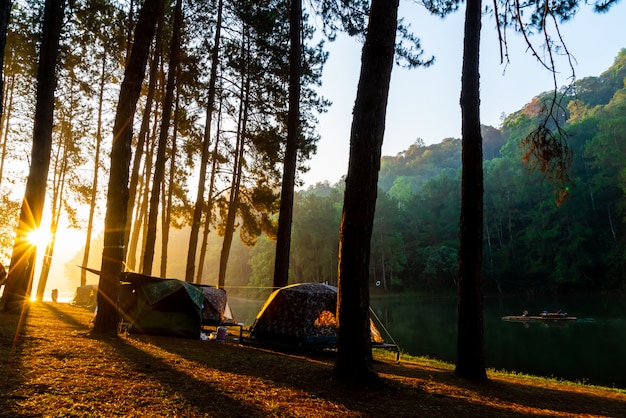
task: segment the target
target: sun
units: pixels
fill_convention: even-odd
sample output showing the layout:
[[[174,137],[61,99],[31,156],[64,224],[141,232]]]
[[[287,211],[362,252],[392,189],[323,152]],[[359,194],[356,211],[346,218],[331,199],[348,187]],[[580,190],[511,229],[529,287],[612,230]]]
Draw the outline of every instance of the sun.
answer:
[[[45,229],[40,228],[30,232],[27,236],[27,241],[38,248],[43,248],[49,243],[50,235]]]

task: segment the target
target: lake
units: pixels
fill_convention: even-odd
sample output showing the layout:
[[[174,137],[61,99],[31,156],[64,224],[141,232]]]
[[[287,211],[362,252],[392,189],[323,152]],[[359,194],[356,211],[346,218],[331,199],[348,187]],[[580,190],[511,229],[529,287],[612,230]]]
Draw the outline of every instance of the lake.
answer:
[[[484,304],[484,338],[487,367],[544,376],[561,378],[612,387],[626,388],[626,297],[593,295],[552,298],[486,297]],[[455,363],[457,326],[456,309],[456,297],[401,296],[391,297],[372,296],[371,306],[394,340],[406,354],[418,356],[425,356]],[[544,310],[555,311],[561,309],[578,320],[555,323],[524,323],[503,321],[500,317],[508,315],[520,315],[526,309],[533,316]],[[250,325],[263,302],[249,301],[233,298],[230,304],[237,321]]]

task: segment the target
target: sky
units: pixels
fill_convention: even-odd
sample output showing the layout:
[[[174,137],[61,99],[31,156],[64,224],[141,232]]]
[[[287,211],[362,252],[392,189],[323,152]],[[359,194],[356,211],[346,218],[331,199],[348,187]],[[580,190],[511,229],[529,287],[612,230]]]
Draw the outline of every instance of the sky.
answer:
[[[430,15],[423,7],[412,1],[402,0],[399,13],[411,26],[413,33],[420,38],[425,57],[435,56],[435,63],[432,67],[409,70],[394,66],[391,82],[382,155],[394,156],[405,150],[420,137],[428,146],[450,137],[461,138],[461,112],[459,104],[461,77],[464,7],[445,19]],[[310,171],[301,176],[306,188],[324,180],[335,185],[347,171],[350,127],[360,68],[361,46],[357,40],[342,36],[332,43],[325,43],[330,56],[324,68],[323,83],[319,93],[333,103],[328,112],[319,116],[319,135],[318,152],[309,162]],[[521,35],[511,32],[507,35],[510,62],[506,65],[501,64],[495,21],[492,17],[483,16],[481,37],[481,124],[500,127],[502,116],[519,110],[534,97],[554,88],[553,76],[532,57],[526,48]],[[599,75],[611,66],[619,51],[626,46],[626,1],[619,1],[607,14],[592,13],[591,5],[584,5],[575,18],[559,27],[570,54],[575,58],[574,71],[576,79]],[[557,62],[557,84],[560,88],[571,81],[572,71],[567,61],[562,59]],[[536,43],[541,40],[536,36],[531,39]]]

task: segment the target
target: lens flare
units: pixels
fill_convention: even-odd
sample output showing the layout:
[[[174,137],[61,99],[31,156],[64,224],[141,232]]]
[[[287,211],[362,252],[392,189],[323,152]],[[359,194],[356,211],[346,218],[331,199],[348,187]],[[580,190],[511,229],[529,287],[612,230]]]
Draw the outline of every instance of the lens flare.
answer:
[[[50,236],[48,232],[40,228],[32,231],[28,234],[27,239],[30,243],[38,248],[43,248],[48,244]]]

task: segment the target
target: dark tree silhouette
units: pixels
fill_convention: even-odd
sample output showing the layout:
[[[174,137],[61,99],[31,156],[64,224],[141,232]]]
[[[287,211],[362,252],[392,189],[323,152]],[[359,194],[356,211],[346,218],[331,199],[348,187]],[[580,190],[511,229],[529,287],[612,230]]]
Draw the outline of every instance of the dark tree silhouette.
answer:
[[[116,334],[118,322],[117,307],[117,292],[120,274],[123,270],[124,252],[124,236],[129,192],[128,187],[132,133],[132,123],[143,80],[151,42],[154,36],[156,23],[162,10],[163,0],[146,0],[139,13],[133,45],[128,61],[120,92],[113,132],[110,173],[107,196],[107,206],[105,218],[104,244],[97,302],[98,306],[93,332],[97,334]]]
[[[202,144],[201,161],[197,192],[191,227],[185,277],[186,282],[194,282],[196,253],[202,214],[205,203],[204,199],[207,170],[210,155],[211,127],[215,107],[216,85],[218,74],[219,50],[220,46],[223,6],[223,0],[218,0],[217,13],[214,41],[211,58],[211,66],[205,123],[205,129]],[[206,213],[205,232],[207,232],[210,225],[210,220],[212,207],[212,198],[211,196],[213,190],[212,183],[209,187],[209,195]],[[215,150],[217,151],[218,136],[216,136]],[[211,177],[213,182],[214,177],[214,172]],[[200,277],[198,277],[198,282],[200,282]],[[215,161],[212,166],[215,167]]]
[[[479,60],[481,21],[481,0],[467,0],[466,5],[461,99],[462,121],[462,177],[459,262],[458,303],[457,363],[455,371],[458,375],[469,378],[486,379],[483,333],[482,257],[483,241],[483,189],[482,144],[480,121]]]
[[[372,357],[369,321],[369,271],[370,245],[377,194],[377,186],[385,124],[389,86],[393,64],[399,0],[372,0],[369,24],[362,52],[362,63],[350,136],[350,155],[340,233],[340,240],[337,319],[339,324],[337,357],[334,368],[336,377],[359,384],[378,384],[379,378],[372,365]]]
[[[150,203],[147,230],[143,256],[142,273],[149,276],[152,272],[157,231],[158,215],[161,187],[164,178],[165,170],[167,141],[174,98],[174,91],[176,87],[176,76],[180,58],[180,43],[182,20],[182,0],[177,0],[175,5],[174,20],[167,81],[165,97],[163,103],[160,131],[151,193],[150,194]]]
[[[56,85],[56,66],[65,5],[65,0],[45,0],[37,81],[36,102],[30,170],[26,185],[6,286],[3,295],[4,310],[18,310],[30,299],[36,256],[36,249],[27,239],[30,232],[37,230],[40,226],[45,201],[47,181],[51,155],[54,105],[54,93]]]
[[[6,43],[8,24],[10,17],[10,13],[12,5],[11,0],[4,0],[0,6],[0,97],[3,97],[4,88],[3,83],[4,79],[3,75],[4,57],[4,52]],[[3,111],[3,104],[0,99],[0,118],[2,117]]]
[[[291,0],[289,18],[290,26],[289,77],[289,104],[287,126],[287,137],[283,169],[283,176],[280,209],[278,225],[273,286],[276,288],[286,286],[288,282],[289,263],[295,182],[300,120],[299,108],[300,94],[300,82],[301,54],[300,50],[302,7],[302,0]]]

